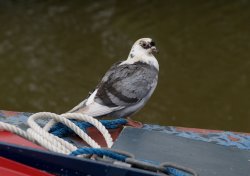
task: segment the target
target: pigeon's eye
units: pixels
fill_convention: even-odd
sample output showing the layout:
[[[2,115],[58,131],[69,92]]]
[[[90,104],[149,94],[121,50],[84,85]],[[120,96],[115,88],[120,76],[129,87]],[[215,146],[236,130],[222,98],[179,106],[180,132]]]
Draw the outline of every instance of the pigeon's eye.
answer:
[[[141,42],[140,44],[144,49],[148,49],[146,48],[148,47],[146,42]]]
[[[150,44],[151,46],[155,46],[155,42],[151,41]]]

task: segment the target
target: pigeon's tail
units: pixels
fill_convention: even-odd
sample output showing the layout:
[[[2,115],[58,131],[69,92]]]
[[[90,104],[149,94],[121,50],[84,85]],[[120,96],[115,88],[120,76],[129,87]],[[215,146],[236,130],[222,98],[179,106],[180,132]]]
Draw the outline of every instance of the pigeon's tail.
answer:
[[[68,113],[73,113],[78,111],[86,106],[87,99],[84,100],[76,106],[67,112]]]

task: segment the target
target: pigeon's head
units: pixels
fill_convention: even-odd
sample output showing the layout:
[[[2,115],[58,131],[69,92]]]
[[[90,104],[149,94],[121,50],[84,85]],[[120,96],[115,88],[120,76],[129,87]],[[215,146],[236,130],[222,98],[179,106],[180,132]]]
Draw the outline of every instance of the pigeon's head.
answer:
[[[132,64],[136,62],[142,62],[155,66],[159,71],[159,66],[158,62],[154,56],[153,54],[158,52],[157,48],[156,50],[155,42],[150,38],[140,38],[142,39],[137,40],[132,47],[132,48],[129,54],[128,59],[122,64]]]
[[[134,44],[131,50],[131,53],[135,55],[149,55],[147,56],[153,55],[153,54],[158,52],[157,48],[156,50],[155,42],[150,38],[142,38],[138,40],[134,43]]]

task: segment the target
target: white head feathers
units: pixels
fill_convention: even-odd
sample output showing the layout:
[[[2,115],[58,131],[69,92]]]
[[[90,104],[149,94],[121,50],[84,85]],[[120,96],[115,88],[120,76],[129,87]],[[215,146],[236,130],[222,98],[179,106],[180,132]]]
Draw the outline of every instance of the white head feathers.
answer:
[[[138,40],[137,40],[132,47],[128,57],[126,61],[122,62],[121,65],[124,64],[132,64],[136,62],[142,62],[155,66],[159,71],[159,66],[158,62],[154,56],[153,54],[157,52],[157,48],[156,50],[155,44],[151,38],[142,38]]]

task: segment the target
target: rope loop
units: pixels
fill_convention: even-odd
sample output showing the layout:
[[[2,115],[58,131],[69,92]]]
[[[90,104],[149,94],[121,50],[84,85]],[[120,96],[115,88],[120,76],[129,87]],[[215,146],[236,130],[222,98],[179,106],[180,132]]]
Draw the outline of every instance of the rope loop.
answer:
[[[90,116],[82,114],[76,113],[67,113],[59,115],[54,113],[46,112],[39,112],[34,114],[29,117],[27,122],[30,127],[25,131],[14,125],[8,124],[0,121],[0,129],[12,132],[21,136],[33,142],[37,143],[51,151],[65,154],[69,154],[73,151],[77,150],[76,146],[58,137],[52,133],[50,133],[50,130],[55,123],[58,122],[66,128],[72,130],[70,131],[75,133],[87,143],[90,147],[97,148],[101,148],[101,146],[94,141],[85,131],[84,129],[82,130],[79,126],[75,124],[73,120],[77,120],[79,124],[83,124],[86,126],[94,126],[103,136],[109,149],[113,144],[113,140],[110,134],[103,124],[96,119]],[[124,123],[126,123],[126,121],[120,119],[115,122],[110,122],[106,121],[102,122],[108,127],[113,128],[117,125]],[[42,127],[38,122],[39,119],[50,119],[49,122]]]
[[[69,155],[74,156],[76,156],[84,154],[87,155],[93,155],[93,154],[97,155],[101,157],[106,156],[108,157],[116,160],[125,162],[125,161],[129,156],[130,158],[130,156],[123,154],[110,150],[106,149],[92,148],[78,148],[78,149],[74,151]]]
[[[65,137],[70,135],[75,132],[72,130],[63,124],[61,123],[57,123],[48,131],[51,133],[59,137]],[[127,124],[127,120],[125,119],[116,119],[112,120],[100,120],[100,121],[105,128],[108,129],[115,129],[119,127],[120,125],[124,125]],[[83,121],[71,120],[73,123],[86,132],[88,128],[93,127],[93,125],[87,122]]]
[[[198,173],[193,170],[193,169],[182,166],[172,163],[168,162],[165,162],[160,165],[160,170],[165,173],[176,176],[198,176]]]
[[[96,143],[93,139],[77,126],[71,121],[68,119],[72,119],[81,120],[87,122],[96,127],[101,133],[103,135],[108,147],[111,147],[113,144],[113,140],[107,129],[97,120],[90,116],[77,113],[67,113],[60,115],[54,114],[56,113],[44,112],[40,112],[30,116],[28,120],[28,124],[32,129],[37,131],[37,133],[42,134],[40,135],[45,136],[53,138],[57,140],[58,138],[51,134],[49,135],[48,131],[50,130],[50,127],[46,126],[42,129],[35,121],[39,119],[48,119],[48,118],[52,119],[49,123],[52,121],[60,122],[68,127],[73,131],[80,137],[88,144],[92,147],[96,148],[100,148],[100,145]]]

